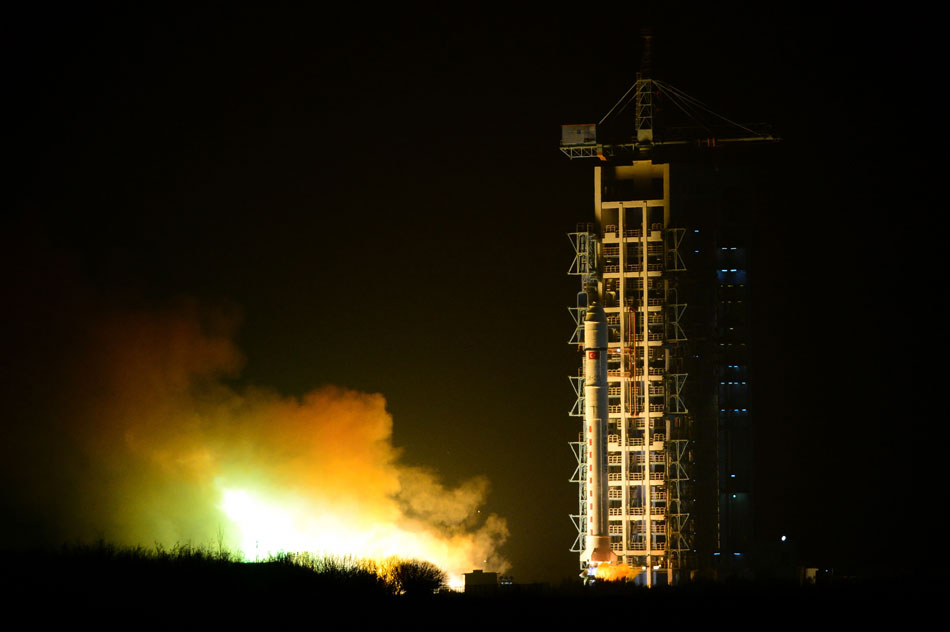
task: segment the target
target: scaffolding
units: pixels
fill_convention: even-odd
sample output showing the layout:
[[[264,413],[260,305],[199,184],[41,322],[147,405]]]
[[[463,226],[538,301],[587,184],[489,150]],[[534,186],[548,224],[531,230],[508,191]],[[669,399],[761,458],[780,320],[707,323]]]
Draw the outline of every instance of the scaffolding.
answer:
[[[575,254],[569,273],[579,277],[580,287],[574,307],[569,307],[574,327],[568,343],[584,349],[584,315],[594,300],[604,307],[608,329],[607,380],[607,534],[618,561],[641,571],[636,581],[649,585],[687,580],[692,571],[730,572],[743,566],[743,554],[751,545],[752,438],[747,386],[747,261],[741,232],[721,221],[727,210],[707,198],[701,205],[689,199],[701,164],[677,171],[677,181],[687,183],[676,199],[678,222],[690,224],[691,232],[670,222],[670,161],[708,151],[780,141],[767,126],[740,124],[721,115],[670,83],[652,79],[652,35],[644,30],[641,66],[634,83],[597,124],[562,125],[560,151],[570,159],[594,159],[595,222],[580,225],[569,235]],[[585,545],[587,521],[585,497],[598,490],[586,490],[585,460],[590,424],[584,422],[577,441],[571,443],[578,465],[571,482],[578,483],[578,513],[571,516],[578,533],[572,550],[579,553],[581,570],[591,568]],[[584,367],[571,380],[576,399],[570,415],[584,419]],[[633,127],[618,120],[625,110],[632,110]],[[669,125],[677,112],[684,124]],[[715,230],[699,233],[712,220]],[[718,279],[708,276],[714,264]]]
[[[569,308],[576,327],[568,342],[583,348],[583,319],[588,303],[597,300],[604,306],[608,325],[608,422],[607,463],[608,533],[619,562],[641,570],[642,583],[653,585],[662,575],[668,584],[674,582],[677,571],[686,568],[693,546],[690,439],[687,407],[682,395],[687,375],[682,369],[686,338],[683,318],[687,305],[679,298],[677,274],[686,270],[679,250],[685,231],[670,225],[668,165],[636,160],[633,165],[595,167],[596,223],[583,225],[570,235],[575,257],[568,273],[580,277],[581,288],[576,305]],[[584,461],[585,423],[577,441],[570,443],[578,464],[571,481],[578,484],[578,513],[570,515],[578,533],[571,550],[581,554],[581,570],[589,564],[584,558],[586,525]],[[583,370],[570,378],[576,398],[570,415],[583,418]],[[617,191],[626,192],[651,189],[647,194],[618,199]]]

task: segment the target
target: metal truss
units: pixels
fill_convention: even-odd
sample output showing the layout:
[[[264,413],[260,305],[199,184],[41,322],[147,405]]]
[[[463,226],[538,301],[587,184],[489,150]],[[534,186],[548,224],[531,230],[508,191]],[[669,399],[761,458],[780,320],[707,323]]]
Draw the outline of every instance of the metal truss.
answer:
[[[580,231],[567,234],[574,248],[575,256],[568,272],[569,275],[579,275],[586,278],[593,274],[595,268],[596,246],[596,241],[594,237],[594,233],[587,231]]]
[[[585,497],[586,491],[586,480],[583,474],[586,462],[586,453],[583,440],[569,443],[577,462],[575,470],[569,482],[578,483],[578,513],[568,515],[577,530],[577,534],[574,542],[569,551],[577,554],[583,552],[585,548],[586,522],[587,518]]]
[[[564,155],[571,159],[594,158],[599,158],[605,160],[620,154],[632,154],[638,145],[631,143],[625,144],[593,144],[561,145],[560,150]]]
[[[650,141],[652,139],[653,123],[653,81],[649,79],[638,79],[635,84],[636,120],[637,139],[641,141],[641,132],[648,132]]]
[[[575,402],[569,415],[573,417],[584,417],[584,411],[585,400],[584,395],[584,378],[581,374],[577,376],[569,376],[576,397]]]
[[[669,506],[667,519],[669,538],[667,546],[675,568],[684,568],[685,558],[693,551],[694,536],[690,506],[690,493],[691,479],[689,473],[691,466],[688,452],[689,440],[681,438],[667,441],[667,475],[669,498]]]
[[[583,344],[584,320],[586,313],[588,307],[567,307],[575,323],[575,328],[573,333],[568,342],[570,344]]]
[[[687,373],[672,373],[667,375],[667,405],[666,409],[669,414],[684,414],[688,413],[687,407],[681,396],[684,385],[688,375]]]
[[[568,272],[569,275],[580,276],[581,289],[576,306],[568,308],[575,325],[569,344],[583,344],[584,318],[587,311],[587,300],[582,301],[580,296],[593,286],[597,270],[597,241],[593,224],[578,225],[578,231],[568,234],[574,249],[575,256]],[[586,479],[584,475],[586,456],[582,434],[579,441],[569,443],[577,461],[576,469],[569,482],[578,484],[578,512],[569,516],[577,530],[577,535],[569,551],[580,554],[585,548],[586,522]],[[569,376],[576,398],[570,416],[577,417],[584,417],[584,381],[583,374],[576,376]]]
[[[681,320],[683,319],[687,305],[686,303],[667,303],[669,317],[667,320],[667,329],[666,334],[668,342],[682,342],[687,340],[686,332],[682,325]]]
[[[667,270],[673,272],[685,271],[687,269],[683,258],[680,252],[680,247],[686,235],[686,230],[683,228],[669,228],[667,231],[668,238],[667,263]]]
[[[604,149],[610,150],[609,145],[606,149],[603,145],[591,144],[593,145],[562,145],[559,150],[570,159],[583,158],[594,158],[604,155]]]

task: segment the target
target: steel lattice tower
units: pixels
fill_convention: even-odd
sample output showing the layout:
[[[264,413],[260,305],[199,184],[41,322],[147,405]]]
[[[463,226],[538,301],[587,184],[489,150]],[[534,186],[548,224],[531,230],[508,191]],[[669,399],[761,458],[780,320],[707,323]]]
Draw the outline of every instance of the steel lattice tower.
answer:
[[[572,550],[580,555],[580,568],[591,575],[598,563],[591,560],[591,496],[590,481],[604,479],[607,489],[607,527],[616,563],[630,566],[642,584],[673,583],[688,578],[692,571],[714,564],[697,558],[697,533],[711,556],[735,555],[750,542],[751,448],[746,397],[745,335],[727,324],[744,323],[740,298],[748,295],[744,281],[745,249],[718,243],[723,236],[715,229],[700,235],[696,214],[671,210],[671,159],[704,148],[777,140],[769,133],[740,125],[711,113],[729,126],[702,123],[706,138],[658,129],[655,117],[655,100],[662,95],[686,112],[706,107],[673,86],[649,78],[650,45],[647,36],[642,69],[632,87],[597,125],[562,125],[561,151],[570,158],[598,158],[594,170],[594,222],[579,224],[570,237],[575,257],[568,273],[579,277],[580,288],[575,305],[568,308],[576,326],[569,342],[583,350],[585,314],[595,301],[605,308],[608,331],[607,369],[608,395],[606,465],[590,463],[591,420],[585,420],[576,442],[570,443],[577,462],[571,481],[578,485],[578,509],[571,517],[578,531]],[[621,142],[601,142],[599,128],[607,118],[633,104],[635,130]],[[694,311],[702,320],[700,340],[689,341],[687,285],[701,302]],[[577,398],[571,416],[585,417],[583,367],[571,380]],[[708,499],[697,526],[696,496]],[[687,259],[700,263],[698,274],[687,271]],[[598,467],[606,467],[603,477],[587,474]],[[697,453],[706,465],[697,472]],[[743,261],[726,268],[726,261]],[[698,374],[690,381],[690,367]]]

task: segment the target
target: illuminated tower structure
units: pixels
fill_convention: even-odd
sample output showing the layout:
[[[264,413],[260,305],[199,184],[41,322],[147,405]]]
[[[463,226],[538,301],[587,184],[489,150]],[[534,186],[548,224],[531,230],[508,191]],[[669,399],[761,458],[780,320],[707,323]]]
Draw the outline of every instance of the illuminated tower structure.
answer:
[[[572,310],[577,326],[570,342],[583,345],[583,324],[588,304],[597,299],[605,308],[608,326],[607,380],[608,386],[607,472],[608,524],[612,550],[623,564],[651,571],[643,574],[643,581],[650,586],[664,573],[668,582],[693,551],[692,503],[691,458],[688,410],[682,397],[687,375],[685,368],[686,338],[683,320],[686,307],[679,292],[679,274],[686,271],[680,250],[686,229],[671,225],[669,164],[635,161],[594,166],[594,223],[582,225],[570,235],[576,251],[571,273],[581,277],[581,291]],[[596,491],[588,489],[584,473],[589,467],[586,450],[590,440],[584,427],[573,447],[579,462],[574,480],[579,486],[578,513],[573,516],[579,534],[573,550],[581,554],[581,569],[591,565],[586,551],[588,499]],[[579,400],[571,414],[582,415],[584,374],[580,372],[571,378]]]
[[[649,586],[684,581],[697,571],[734,568],[732,557],[741,558],[751,543],[752,443],[748,400],[746,238],[724,223],[719,203],[689,192],[706,189],[703,179],[711,172],[690,157],[699,145],[711,147],[746,141],[773,141],[771,135],[740,126],[743,135],[725,133],[699,141],[684,131],[654,135],[653,102],[660,94],[686,105],[691,97],[641,72],[631,88],[605,118],[633,103],[637,133],[616,144],[599,140],[599,125],[563,125],[561,151],[570,158],[594,158],[594,222],[580,224],[569,236],[575,252],[569,274],[579,276],[580,290],[570,311],[576,325],[570,343],[584,349],[584,323],[588,307],[597,302],[605,309],[608,328],[607,370],[608,404],[606,462],[607,528],[616,562],[640,571],[636,581]],[[578,511],[570,516],[578,532],[572,551],[579,553],[582,574],[594,575],[598,563],[592,559],[592,500],[605,490],[590,488],[597,483],[589,421],[584,421],[576,442],[570,443],[578,463],[572,481],[578,485]],[[570,415],[584,418],[584,367],[570,377],[577,399]],[[672,187],[671,174],[684,177],[682,194]]]

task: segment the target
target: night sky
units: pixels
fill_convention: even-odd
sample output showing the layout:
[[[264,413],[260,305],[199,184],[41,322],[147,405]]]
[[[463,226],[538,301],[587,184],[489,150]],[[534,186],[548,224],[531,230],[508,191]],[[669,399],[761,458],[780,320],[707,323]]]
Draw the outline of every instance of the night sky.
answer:
[[[883,426],[895,400],[884,387],[882,286],[893,272],[875,272],[882,252],[872,238],[887,221],[875,188],[874,154],[883,113],[880,77],[898,63],[881,46],[882,21],[859,25],[843,15],[814,20],[804,13],[643,15],[638,12],[499,14],[478,6],[449,13],[200,9],[155,11],[98,5],[46,14],[37,8],[8,16],[3,27],[7,174],[5,228],[4,423],[15,437],[29,436],[37,404],[58,397],[56,364],[70,352],[69,315],[59,310],[74,285],[114,303],[154,309],[186,297],[240,316],[235,340],[245,356],[244,369],[228,379],[297,396],[326,383],[384,396],[394,420],[394,440],[405,462],[433,468],[450,484],[483,474],[492,484],[484,509],[506,518],[511,534],[503,549],[517,581],[554,581],[577,573],[569,513],[577,509],[570,442],[578,430],[567,375],[576,371],[577,354],[568,344],[576,280],[565,275],[573,254],[565,233],[592,217],[591,163],[567,160],[558,150],[559,124],[597,122],[636,78],[641,26],[655,29],[655,74],[737,121],[770,123],[783,142],[762,152],[768,178],[756,184],[769,212],[755,218],[752,277],[755,365],[751,379],[756,430],[756,535],[765,542],[787,533],[809,565],[869,568],[880,562],[870,551],[894,531],[867,528],[880,522],[882,497],[893,503],[900,484],[884,471],[895,438]],[[4,469],[4,489],[29,488],[43,474]],[[20,516],[42,515],[6,493],[4,510]],[[57,467],[53,449],[41,469]]]

